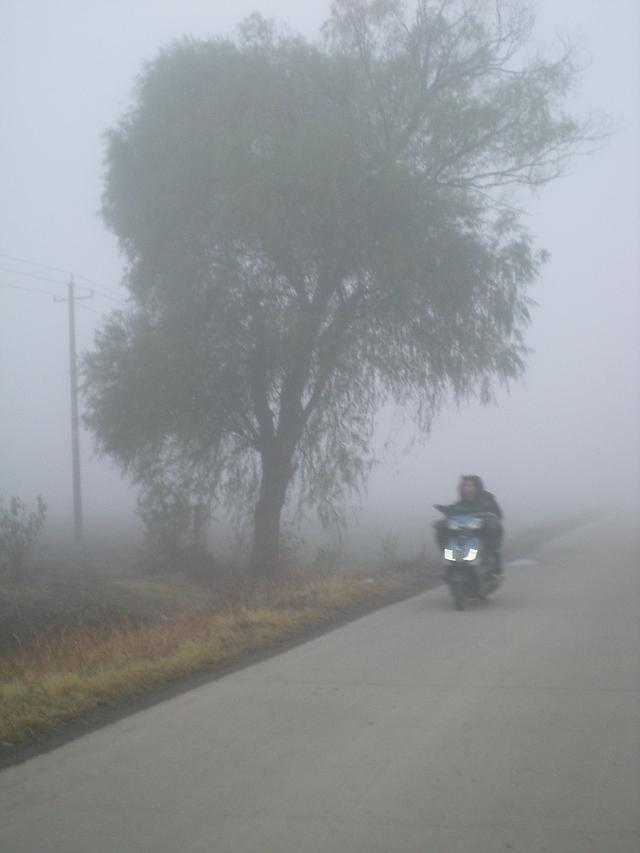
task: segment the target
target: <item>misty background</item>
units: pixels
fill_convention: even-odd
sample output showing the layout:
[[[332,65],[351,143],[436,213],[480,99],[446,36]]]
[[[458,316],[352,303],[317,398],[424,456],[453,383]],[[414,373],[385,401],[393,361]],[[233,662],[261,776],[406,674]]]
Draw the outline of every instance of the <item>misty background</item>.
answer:
[[[449,406],[439,415],[428,442],[410,446],[412,427],[395,412],[382,412],[376,438],[377,460],[366,495],[352,502],[359,534],[379,541],[385,535],[397,536],[404,549],[431,538],[432,503],[451,500],[460,473],[479,473],[504,506],[508,524],[522,525],[540,518],[603,506],[631,506],[640,496],[640,424],[638,322],[640,315],[640,4],[635,0],[541,0],[538,4],[538,40],[551,46],[567,34],[580,40],[588,60],[577,111],[606,111],[615,124],[615,133],[598,154],[573,161],[566,176],[542,190],[540,196],[520,196],[531,232],[552,255],[531,295],[538,303],[527,338],[532,351],[526,381],[499,395],[497,407]],[[103,173],[104,134],[126,111],[135,79],[144,62],[175,37],[228,34],[245,16],[257,10],[312,38],[329,13],[328,1],[243,0],[234,4],[196,0],[112,2],[1,0],[0,15],[0,495],[18,494],[31,504],[40,493],[49,503],[49,526],[72,526],[67,306],[52,299],[66,296],[66,274],[10,259],[22,259],[75,272],[78,285],[95,288],[94,298],[77,303],[78,351],[91,349],[95,328],[126,294],[120,284],[123,262],[114,239],[99,218]],[[109,461],[95,458],[91,436],[82,434],[83,496],[87,534],[133,522],[136,494]]]

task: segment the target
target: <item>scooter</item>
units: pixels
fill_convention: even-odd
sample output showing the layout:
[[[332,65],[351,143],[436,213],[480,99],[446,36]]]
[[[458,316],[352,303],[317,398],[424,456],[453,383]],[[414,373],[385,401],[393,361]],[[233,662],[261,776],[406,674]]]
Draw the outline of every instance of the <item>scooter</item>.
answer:
[[[498,518],[491,513],[471,515],[448,515],[444,508],[436,507],[447,515],[446,523],[449,534],[443,553],[445,580],[449,587],[457,610],[464,610],[467,598],[485,599],[502,584],[502,574],[497,572],[496,559],[494,555],[487,553],[481,534],[487,518]]]

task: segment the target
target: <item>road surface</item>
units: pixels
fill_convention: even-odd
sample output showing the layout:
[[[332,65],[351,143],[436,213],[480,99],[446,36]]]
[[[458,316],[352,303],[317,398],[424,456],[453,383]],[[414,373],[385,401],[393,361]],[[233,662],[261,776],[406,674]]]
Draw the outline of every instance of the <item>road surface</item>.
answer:
[[[5,853],[414,853],[638,853],[640,849],[640,590],[637,551],[617,535],[607,543],[586,528],[556,541],[531,564],[512,565],[506,585],[492,601],[463,613],[453,612],[443,587],[384,609],[276,657],[174,698],[0,774],[0,849]]]

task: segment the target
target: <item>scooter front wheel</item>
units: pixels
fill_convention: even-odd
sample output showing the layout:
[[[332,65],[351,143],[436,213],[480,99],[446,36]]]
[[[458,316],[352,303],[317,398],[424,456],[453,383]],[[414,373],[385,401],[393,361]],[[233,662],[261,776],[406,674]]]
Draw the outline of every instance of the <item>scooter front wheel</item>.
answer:
[[[451,592],[453,597],[455,609],[458,611],[463,611],[465,608],[465,597],[464,588],[463,584],[459,583],[451,584]]]

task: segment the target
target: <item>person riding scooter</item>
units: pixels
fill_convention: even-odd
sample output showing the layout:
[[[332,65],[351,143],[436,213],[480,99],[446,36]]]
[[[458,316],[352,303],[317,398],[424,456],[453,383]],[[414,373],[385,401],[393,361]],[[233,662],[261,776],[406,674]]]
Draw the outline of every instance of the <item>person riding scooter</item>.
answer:
[[[485,518],[481,535],[484,540],[487,550],[494,557],[494,570],[498,575],[503,573],[501,553],[500,549],[503,536],[503,528],[502,523],[503,513],[494,495],[485,490],[482,479],[476,475],[465,475],[461,477],[459,488],[459,499],[456,503],[448,505],[435,505],[438,510],[450,515],[461,515],[492,514],[495,518],[490,516]],[[448,534],[446,517],[435,523],[436,533],[439,549],[443,550],[446,546]]]

